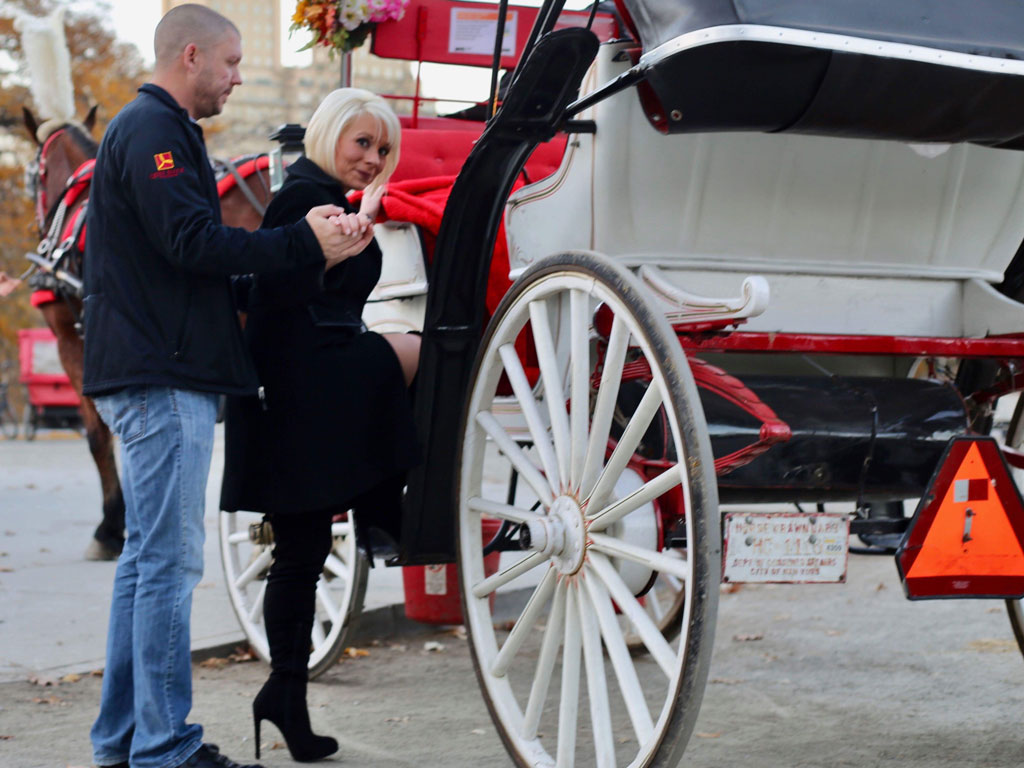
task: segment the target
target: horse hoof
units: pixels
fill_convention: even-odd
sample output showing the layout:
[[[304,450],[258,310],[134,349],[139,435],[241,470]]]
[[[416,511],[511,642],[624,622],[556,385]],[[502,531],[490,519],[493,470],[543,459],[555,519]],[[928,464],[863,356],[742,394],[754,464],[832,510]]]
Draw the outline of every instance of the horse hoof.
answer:
[[[120,554],[119,550],[109,546],[94,538],[90,540],[84,554],[85,560],[90,561],[109,561],[116,560]]]

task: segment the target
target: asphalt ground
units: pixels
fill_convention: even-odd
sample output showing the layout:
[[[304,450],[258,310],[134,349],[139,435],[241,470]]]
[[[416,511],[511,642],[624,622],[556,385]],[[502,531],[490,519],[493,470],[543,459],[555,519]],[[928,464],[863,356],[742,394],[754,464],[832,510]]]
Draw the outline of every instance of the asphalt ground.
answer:
[[[722,593],[710,676],[700,713],[682,765],[703,768],[749,765],[759,768],[1017,768],[1024,764],[1024,662],[1000,601],[906,601],[891,557],[853,555],[846,585],[750,585]],[[34,444],[0,441],[0,729],[0,766],[15,768],[89,766],[88,730],[97,712],[102,670],[102,646],[112,564],[83,562],[81,556],[98,508],[98,485],[90,473],[84,440],[42,435]],[[368,610],[368,620],[345,657],[309,686],[314,728],[339,738],[341,751],[328,765],[474,768],[512,764],[488,715],[473,669],[469,646],[458,628],[436,629],[403,620],[394,598]],[[207,540],[207,572],[195,598],[194,635],[203,639],[195,649],[193,720],[204,725],[207,737],[235,759],[252,758],[251,701],[268,670],[245,651],[223,589],[213,535]],[[264,766],[292,765],[275,728],[263,725]],[[659,674],[652,662],[641,660],[637,664],[641,682]],[[614,719],[617,740],[629,739],[628,723]]]

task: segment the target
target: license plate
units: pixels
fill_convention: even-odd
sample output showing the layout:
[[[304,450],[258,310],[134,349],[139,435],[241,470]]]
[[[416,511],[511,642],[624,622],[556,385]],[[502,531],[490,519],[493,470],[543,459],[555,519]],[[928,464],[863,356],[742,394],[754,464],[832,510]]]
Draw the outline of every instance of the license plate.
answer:
[[[760,583],[832,583],[845,582],[848,556],[849,534],[849,517],[840,514],[754,513],[735,512],[724,515],[724,541],[723,580],[727,582]]]

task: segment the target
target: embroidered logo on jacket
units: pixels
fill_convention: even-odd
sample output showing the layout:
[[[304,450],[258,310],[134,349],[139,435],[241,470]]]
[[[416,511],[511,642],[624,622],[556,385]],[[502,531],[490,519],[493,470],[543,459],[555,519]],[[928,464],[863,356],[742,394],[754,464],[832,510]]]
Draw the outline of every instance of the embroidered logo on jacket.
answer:
[[[184,173],[184,169],[180,167],[175,167],[173,156],[171,151],[158,153],[153,156],[157,171],[150,175],[150,179],[167,178],[171,178]]]

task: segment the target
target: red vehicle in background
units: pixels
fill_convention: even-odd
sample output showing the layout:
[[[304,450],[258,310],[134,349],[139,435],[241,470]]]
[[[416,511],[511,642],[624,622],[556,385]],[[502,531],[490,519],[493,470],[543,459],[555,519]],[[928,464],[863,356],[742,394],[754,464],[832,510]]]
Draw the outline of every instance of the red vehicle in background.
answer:
[[[55,335],[47,328],[33,328],[18,330],[20,380],[25,387],[27,396],[23,419],[25,440],[33,440],[39,427],[66,428],[80,431],[83,426],[79,409],[80,400],[60,362]]]

